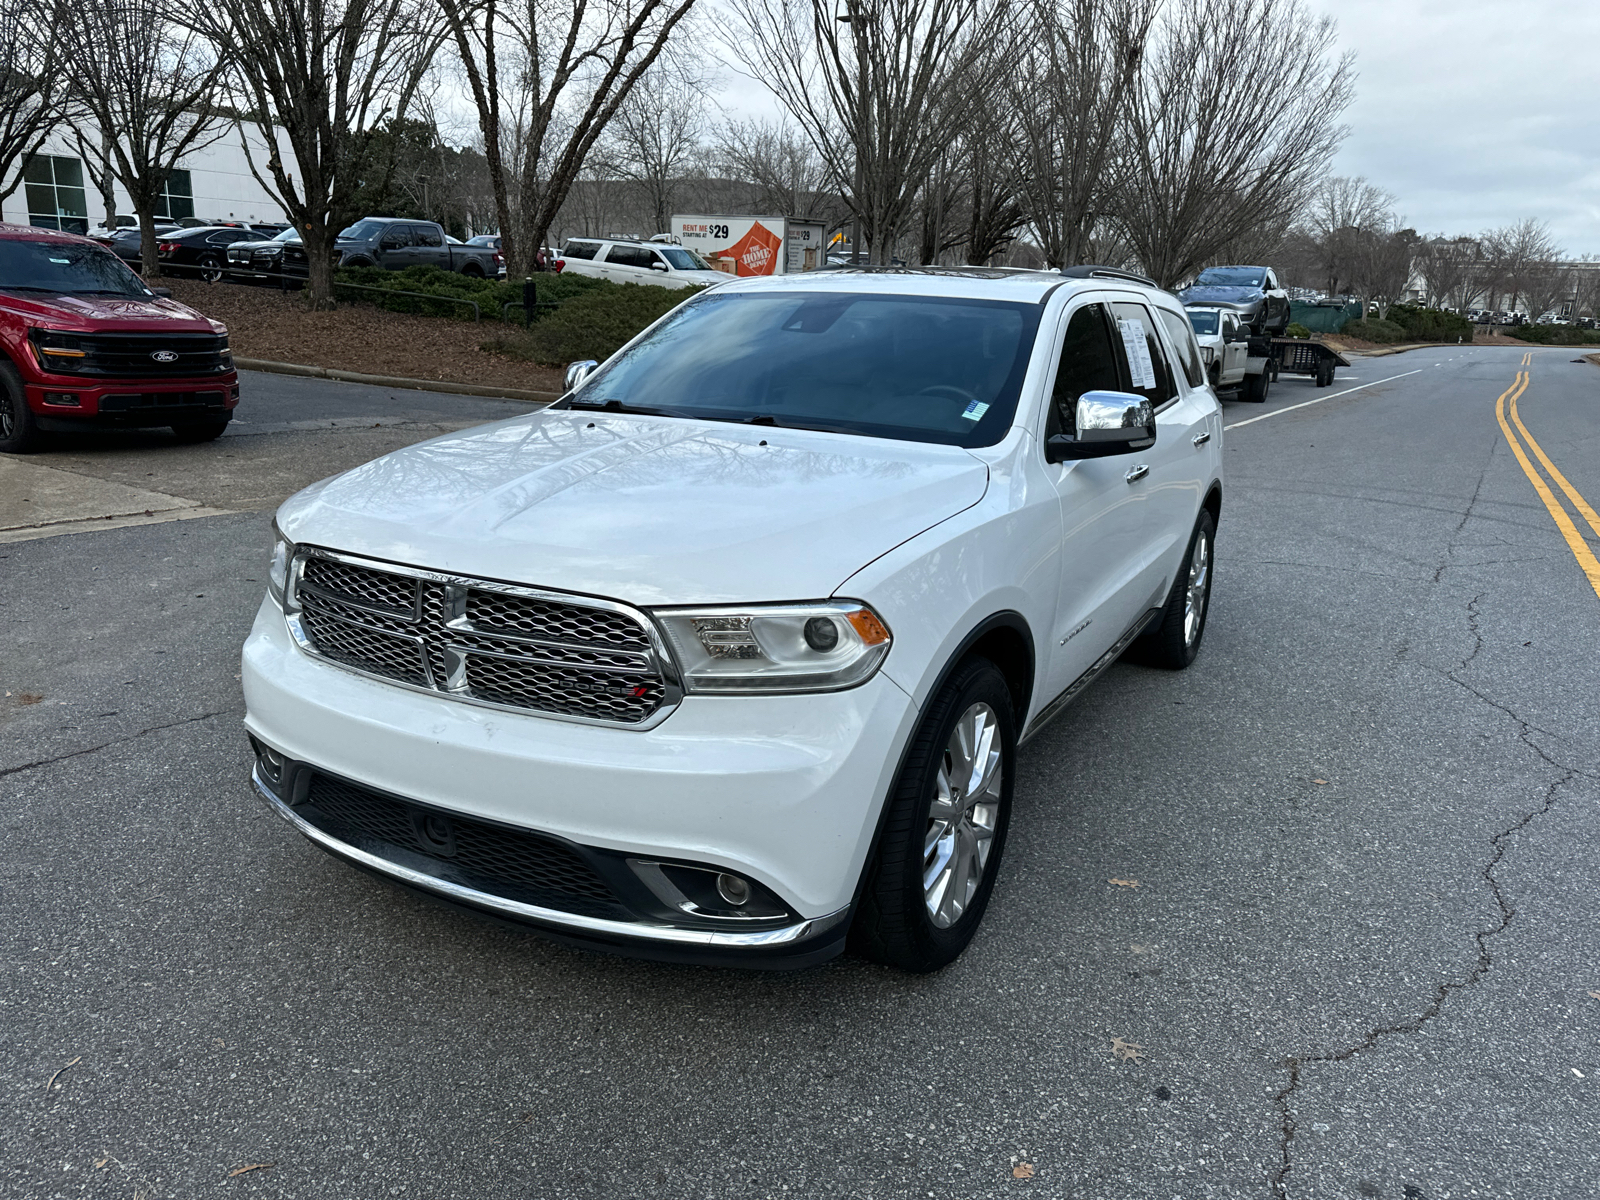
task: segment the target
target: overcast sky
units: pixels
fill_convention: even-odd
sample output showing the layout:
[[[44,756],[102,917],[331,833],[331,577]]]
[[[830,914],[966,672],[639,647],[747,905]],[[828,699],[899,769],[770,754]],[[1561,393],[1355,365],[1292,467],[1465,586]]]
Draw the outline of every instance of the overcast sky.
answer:
[[[1361,176],[1398,196],[1397,216],[1423,233],[1471,234],[1532,216],[1545,222],[1570,254],[1600,257],[1600,4],[1595,0],[1306,0],[1315,10],[1337,18],[1340,47],[1357,52],[1357,99],[1345,116],[1351,132],[1333,165],[1334,174]],[[729,111],[776,116],[777,110],[763,86],[730,74],[719,100]]]

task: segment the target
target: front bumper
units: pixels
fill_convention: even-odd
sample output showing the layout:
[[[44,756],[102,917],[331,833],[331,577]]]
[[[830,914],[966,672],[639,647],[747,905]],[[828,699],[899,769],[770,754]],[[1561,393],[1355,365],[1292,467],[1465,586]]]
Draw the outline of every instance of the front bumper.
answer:
[[[362,677],[300,651],[288,633],[281,610],[265,600],[242,656],[249,733],[287,760],[422,809],[563,842],[589,859],[677,862],[736,873],[769,889],[792,914],[778,927],[727,929],[633,913],[624,921],[576,913],[446,880],[429,864],[333,835],[274,797],[273,807],[317,844],[348,861],[449,901],[534,925],[559,937],[639,955],[763,966],[798,966],[832,956],[841,947],[848,915],[902,747],[917,717],[910,698],[883,674],[849,691],[800,696],[688,697],[664,722],[649,730],[587,725],[478,707]]]
[[[44,430],[69,431],[96,428],[130,428],[163,426],[179,423],[228,418],[240,399],[237,373],[230,369],[224,373],[186,379],[148,378],[109,380],[102,376],[49,376],[51,383],[24,382],[26,400]]]

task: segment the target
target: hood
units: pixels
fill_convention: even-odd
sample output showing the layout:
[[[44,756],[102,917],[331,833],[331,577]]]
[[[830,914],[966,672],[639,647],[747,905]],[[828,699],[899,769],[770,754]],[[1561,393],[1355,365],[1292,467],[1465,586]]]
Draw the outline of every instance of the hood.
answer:
[[[307,489],[279,509],[278,524],[289,539],[451,573],[608,597],[643,605],[803,600],[825,597],[870,560],[979,501],[987,488],[986,464],[957,447],[774,428],[563,410],[520,417],[411,446]]]
[[[0,291],[0,304],[7,310],[27,318],[70,324],[80,329],[88,322],[93,332],[118,326],[138,330],[156,323],[166,332],[226,333],[226,328],[173,299],[155,297],[140,298],[91,295],[51,294],[14,294]]]
[[[1263,293],[1258,286],[1235,286],[1195,285],[1180,293],[1180,298],[1184,303],[1205,304],[1220,304],[1236,307],[1253,303],[1261,300]]]

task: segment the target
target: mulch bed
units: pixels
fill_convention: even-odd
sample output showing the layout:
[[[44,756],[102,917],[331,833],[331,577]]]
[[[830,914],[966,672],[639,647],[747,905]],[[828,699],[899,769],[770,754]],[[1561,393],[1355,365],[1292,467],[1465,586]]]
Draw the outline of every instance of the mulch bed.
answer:
[[[560,392],[561,371],[485,351],[479,344],[504,330],[498,322],[477,323],[387,312],[357,303],[343,303],[333,312],[307,312],[299,292],[284,292],[268,286],[226,283],[210,284],[191,279],[162,278],[158,284],[171,288],[174,298],[227,325],[232,349],[240,356],[371,374],[453,383]]]

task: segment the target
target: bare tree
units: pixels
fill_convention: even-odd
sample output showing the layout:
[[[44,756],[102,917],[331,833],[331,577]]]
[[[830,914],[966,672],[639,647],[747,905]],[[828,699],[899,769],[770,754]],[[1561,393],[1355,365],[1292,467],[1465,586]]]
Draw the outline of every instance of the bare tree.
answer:
[[[66,77],[61,63],[62,47],[58,33],[65,8],[48,0],[6,0],[0,7],[0,201],[10,196],[22,182],[22,166],[37,152],[62,118]]]
[[[1119,141],[1126,132],[1124,118],[1157,7],[1157,0],[1033,0],[1010,95],[1022,156],[1021,196],[1038,244],[1050,266],[1060,267],[1086,262],[1088,243],[1115,187],[1115,176],[1120,168]]]
[[[832,178],[828,166],[808,139],[793,124],[749,119],[724,123],[715,132],[711,158],[717,169],[750,186],[750,197],[747,206],[754,211],[810,219],[835,220],[842,215],[842,205],[835,190],[828,188]]]
[[[654,221],[654,232],[666,232],[674,206],[679,178],[696,156],[706,129],[707,80],[689,60],[679,61],[669,56],[640,78],[618,110],[601,146],[615,174],[633,181],[642,192]]]
[[[831,0],[732,0],[748,34],[747,61],[806,134],[860,223],[874,262],[889,263],[935,161],[961,129],[974,99],[992,89],[1005,66],[1011,29],[1010,0],[845,0],[837,13]]]
[[[529,270],[571,188],[600,139],[642,77],[655,63],[696,0],[578,0],[566,7],[533,0],[436,0],[455,45],[477,112],[509,270],[513,275]]]
[[[1193,275],[1219,250],[1262,228],[1283,227],[1308,196],[1346,130],[1337,121],[1354,94],[1352,56],[1334,57],[1334,21],[1311,16],[1301,0],[1173,0],[1158,23],[1130,104],[1129,167],[1120,180],[1114,213],[1147,272],[1166,287]]]
[[[1573,272],[1570,264],[1560,256],[1541,261],[1529,263],[1519,275],[1520,287],[1526,301],[1529,319],[1536,322],[1543,316],[1571,297],[1573,293]]]
[[[1486,268],[1491,292],[1510,295],[1509,308],[1514,311],[1531,288],[1542,289],[1543,280],[1537,277],[1542,266],[1557,258],[1559,252],[1546,224],[1530,217],[1519,223],[1490,230],[1479,238],[1485,249]],[[1541,313],[1534,311],[1528,315],[1535,318]]]
[[[1416,248],[1420,240],[1413,229],[1390,228],[1347,230],[1351,246],[1351,280],[1366,305],[1377,303],[1379,318],[1385,317],[1390,306],[1400,300],[1408,289]]]
[[[308,262],[307,303],[312,309],[333,307],[332,252],[337,232],[354,214],[348,210],[366,174],[389,169],[379,160],[379,130],[409,113],[439,41],[424,0],[195,0],[194,22],[205,22],[215,40],[230,47],[235,66],[229,78],[239,104],[269,149],[265,171],[251,159],[251,170],[282,207],[301,234]],[[280,130],[292,149],[293,162],[285,162],[278,151]]]
[[[1477,297],[1472,280],[1475,265],[1481,256],[1481,250],[1476,241],[1468,237],[1451,238],[1438,236],[1423,241],[1418,247],[1415,268],[1424,286],[1426,303],[1430,306],[1441,308],[1452,305],[1462,312]]]
[[[214,113],[227,61],[202,35],[173,21],[151,0],[82,0],[63,27],[63,39],[73,62],[72,99],[99,127],[103,140],[100,154],[102,198],[108,191],[102,175],[111,173],[125,188],[140,226],[142,271],[148,277],[158,271],[155,211],[183,154],[218,140],[230,127]]]
[[[1573,304],[1571,315],[1574,319],[1584,315],[1592,317],[1600,316],[1600,262],[1589,260],[1581,260],[1573,263]]]

